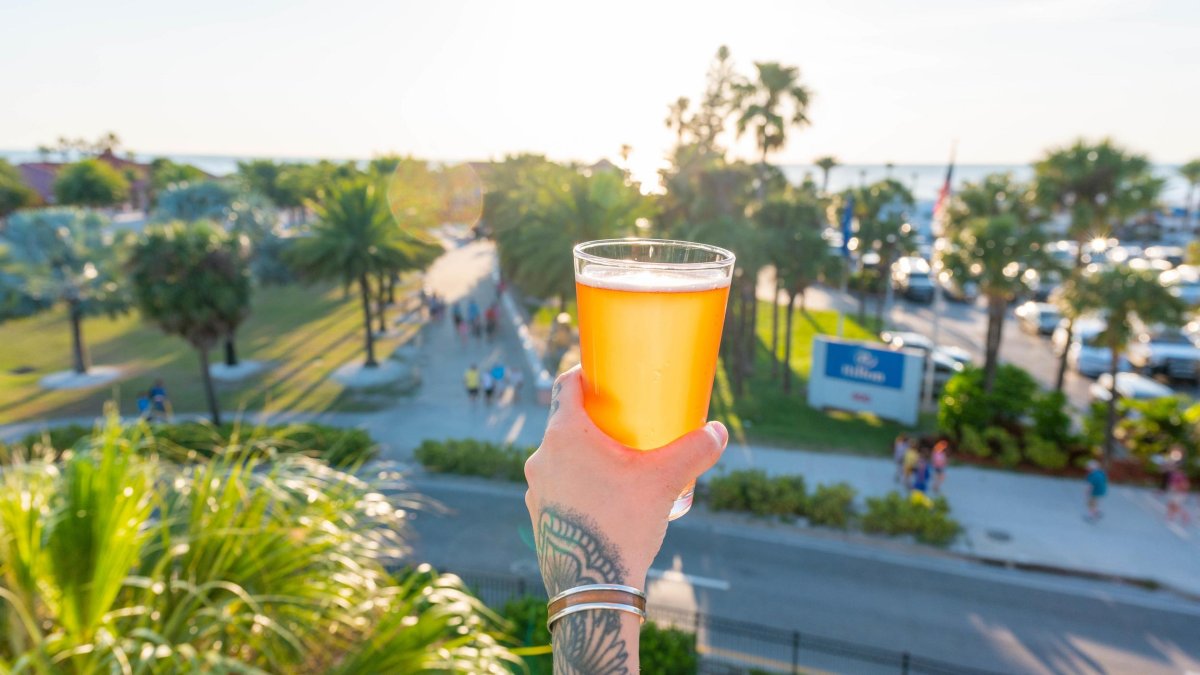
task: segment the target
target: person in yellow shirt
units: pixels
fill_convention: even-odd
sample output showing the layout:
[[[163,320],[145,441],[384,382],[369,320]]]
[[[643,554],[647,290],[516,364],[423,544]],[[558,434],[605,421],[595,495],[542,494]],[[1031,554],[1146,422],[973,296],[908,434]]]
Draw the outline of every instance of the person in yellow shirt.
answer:
[[[920,456],[915,443],[910,443],[903,457],[902,472],[902,479],[906,489],[912,490],[912,473],[918,462]]]
[[[480,389],[481,375],[476,365],[473,362],[467,369],[464,374],[464,382],[468,397],[473,405],[477,399]]]

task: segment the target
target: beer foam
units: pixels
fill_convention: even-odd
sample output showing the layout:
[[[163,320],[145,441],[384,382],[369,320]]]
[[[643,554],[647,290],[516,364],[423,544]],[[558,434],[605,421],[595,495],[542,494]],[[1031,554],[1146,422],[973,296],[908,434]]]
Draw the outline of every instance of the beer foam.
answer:
[[[682,270],[675,271],[666,270],[625,269],[607,268],[593,265],[585,268],[583,272],[576,275],[576,281],[583,285],[602,289],[639,292],[696,292],[728,287],[731,280],[724,270],[716,269]]]

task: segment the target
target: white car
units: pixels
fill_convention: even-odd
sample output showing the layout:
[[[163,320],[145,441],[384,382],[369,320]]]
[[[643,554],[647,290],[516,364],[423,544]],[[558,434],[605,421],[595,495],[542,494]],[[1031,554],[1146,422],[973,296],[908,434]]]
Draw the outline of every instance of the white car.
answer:
[[[922,258],[911,256],[901,258],[892,264],[891,273],[893,286],[903,296],[915,301],[928,303],[933,300],[935,288],[929,263]]]
[[[1141,327],[1136,340],[1128,347],[1128,357],[1132,366],[1151,375],[1165,375],[1171,378],[1191,380],[1200,379],[1200,348],[1186,332],[1178,329],[1152,328]]]
[[[1032,301],[1028,301],[1017,307],[1014,311],[1016,317],[1021,328],[1027,332],[1042,335],[1051,335],[1059,324],[1061,317],[1061,313],[1055,305],[1048,303]]]
[[[913,349],[927,353],[934,350],[937,354],[965,365],[972,363],[971,355],[963,349],[957,347],[942,345],[936,347],[931,339],[921,334],[909,331],[884,331],[880,335],[882,341],[894,349],[907,348]]]
[[[1061,355],[1066,350],[1069,365],[1084,376],[1093,377],[1109,372],[1111,365],[1111,350],[1099,342],[1099,335],[1107,325],[1103,319],[1087,317],[1075,321],[1069,346],[1066,339],[1066,321],[1062,322],[1052,335],[1052,344],[1057,355]],[[1118,369],[1123,371],[1129,369],[1128,359],[1121,355]]]
[[[1200,305],[1200,266],[1182,265],[1160,274],[1160,281],[1175,295],[1190,305]]]
[[[1129,372],[1125,372],[1117,374],[1116,385],[1116,393],[1119,398],[1138,400],[1148,400],[1176,395],[1173,389],[1141,374]],[[1112,387],[1112,376],[1108,373],[1104,373],[1088,388],[1092,401],[1105,402],[1109,400]]]

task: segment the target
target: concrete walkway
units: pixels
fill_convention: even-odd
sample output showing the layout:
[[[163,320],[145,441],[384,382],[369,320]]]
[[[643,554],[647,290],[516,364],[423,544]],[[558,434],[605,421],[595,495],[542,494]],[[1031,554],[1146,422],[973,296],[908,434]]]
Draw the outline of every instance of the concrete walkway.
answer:
[[[1094,525],[1083,520],[1084,486],[1081,482],[952,465],[943,489],[954,515],[967,529],[954,551],[971,556],[1155,581],[1200,597],[1200,527],[1165,524],[1162,498],[1151,490],[1114,486],[1104,504],[1105,517]],[[384,459],[407,461],[421,440],[470,437],[528,445],[538,444],[544,430],[547,408],[535,403],[532,372],[525,372],[524,396],[516,401],[508,390],[492,405],[469,405],[462,386],[462,372],[471,362],[488,367],[500,359],[510,369],[523,363],[514,327],[505,325],[493,343],[473,338],[461,345],[448,315],[442,322],[426,327],[418,350],[424,382],[417,396],[402,399],[385,411],[357,414],[271,415],[272,422],[302,419],[367,429],[382,444]],[[894,490],[892,462],[882,459],[732,444],[716,471],[754,467],[775,474],[804,474],[809,486],[844,480],[857,489],[860,499]],[[474,297],[483,310],[496,297],[490,276],[495,254],[490,242],[473,242],[449,251],[428,272],[427,285],[452,302]],[[0,427],[0,439],[11,440],[47,424],[36,421]],[[244,415],[248,422],[262,421],[259,415]],[[1198,517],[1194,502],[1188,508]]]

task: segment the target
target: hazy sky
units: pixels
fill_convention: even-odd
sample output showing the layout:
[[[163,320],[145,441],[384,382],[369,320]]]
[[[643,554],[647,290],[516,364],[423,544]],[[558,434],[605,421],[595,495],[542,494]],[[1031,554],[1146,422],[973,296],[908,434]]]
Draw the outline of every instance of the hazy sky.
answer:
[[[961,163],[1027,162],[1044,148],[1083,135],[1109,135],[1165,164],[1200,155],[1200,46],[1200,2],[1076,0],[860,0],[769,2],[468,2],[255,2],[218,0],[190,3],[154,2],[8,2],[0,5],[0,65],[4,74],[0,112],[0,149],[28,149],[62,135],[92,137],[113,129],[137,152],[361,157],[391,151],[445,159],[485,158],[523,149],[585,160],[616,156],[622,142],[634,146],[634,169],[654,166],[672,140],[663,123],[668,103],[681,95],[698,96],[708,63],[719,44],[728,44],[740,69],[749,72],[757,59],[798,65],[814,93],[811,128],[794,134],[776,161],[801,163],[830,152],[849,162],[943,162],[952,139],[958,138]]]

